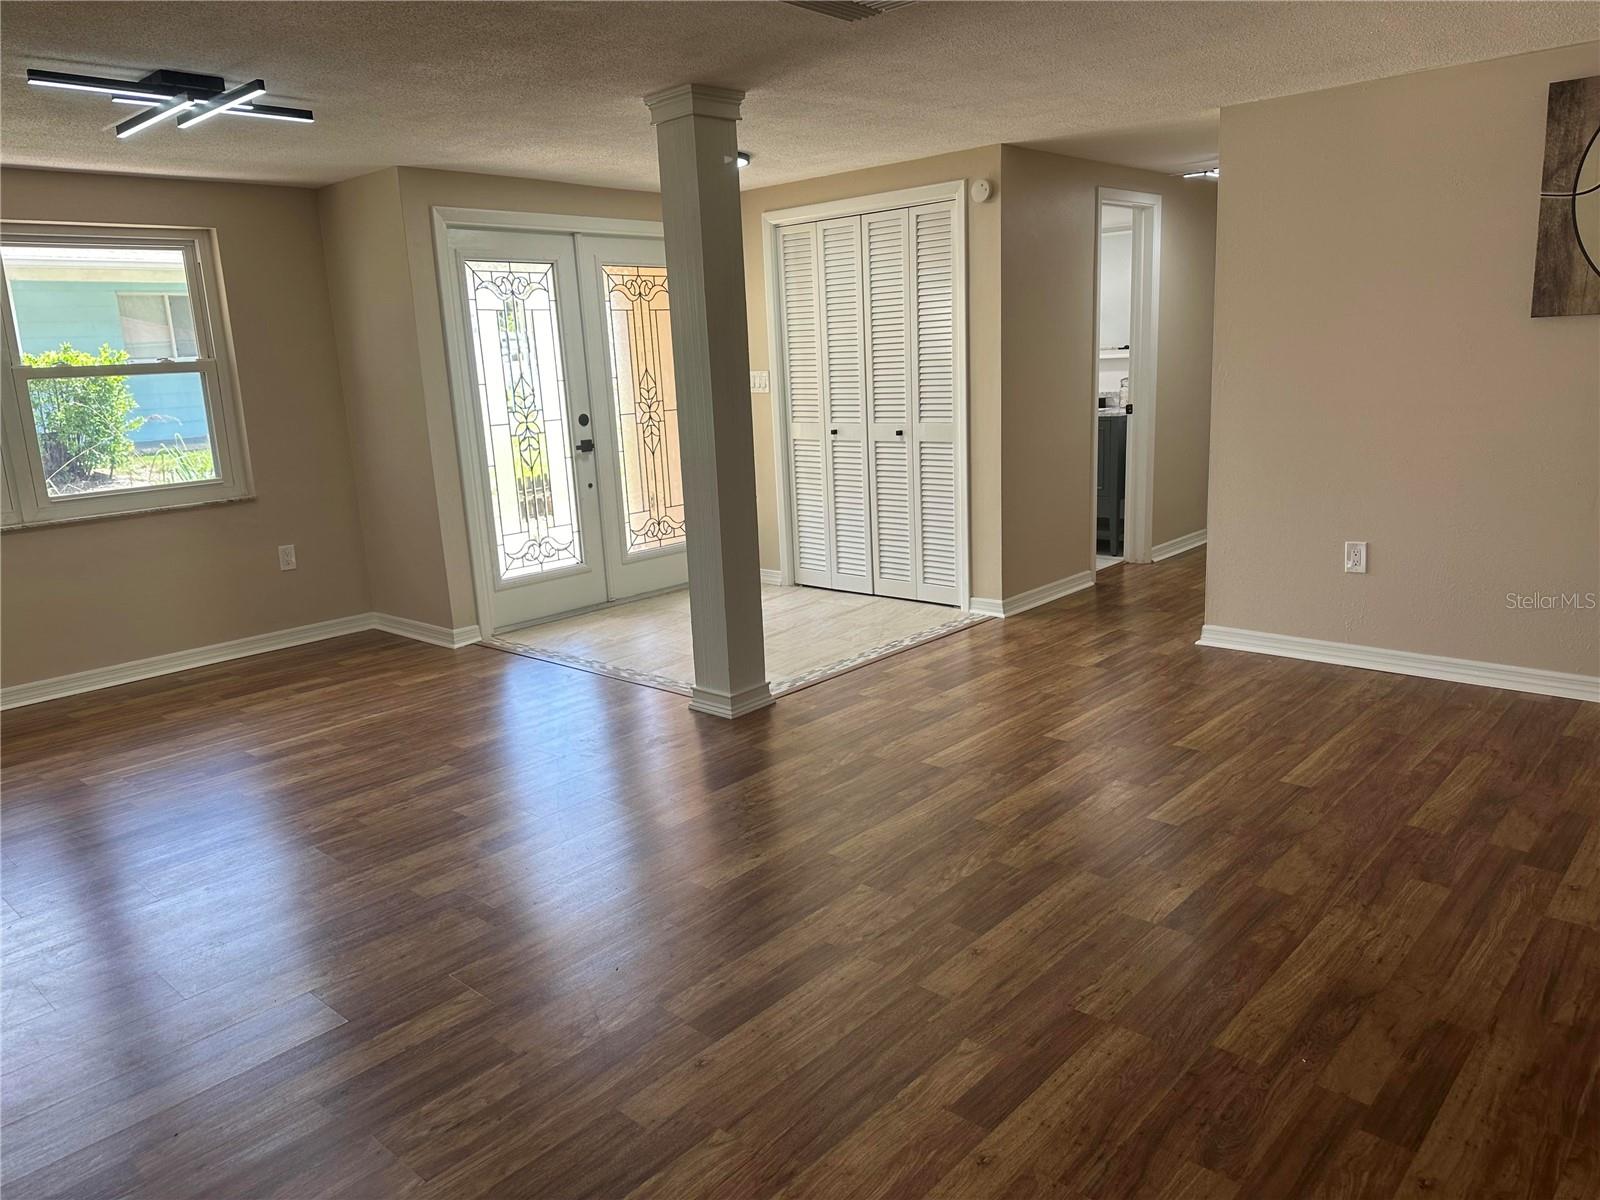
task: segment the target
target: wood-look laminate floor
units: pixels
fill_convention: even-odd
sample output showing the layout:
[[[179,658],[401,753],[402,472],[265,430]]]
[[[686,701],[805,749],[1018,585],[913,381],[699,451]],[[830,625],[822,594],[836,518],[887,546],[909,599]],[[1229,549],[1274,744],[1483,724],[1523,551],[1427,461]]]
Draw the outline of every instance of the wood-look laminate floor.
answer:
[[[688,713],[680,697],[478,647],[451,652],[369,633],[15,712],[5,717],[3,1174],[6,1200],[34,1197],[688,1197],[1204,1198],[1596,1197],[1600,1181],[1600,706],[1198,648],[1203,562],[1200,555],[1101,573],[1097,588],[1020,617],[986,623],[815,687],[733,725]]]

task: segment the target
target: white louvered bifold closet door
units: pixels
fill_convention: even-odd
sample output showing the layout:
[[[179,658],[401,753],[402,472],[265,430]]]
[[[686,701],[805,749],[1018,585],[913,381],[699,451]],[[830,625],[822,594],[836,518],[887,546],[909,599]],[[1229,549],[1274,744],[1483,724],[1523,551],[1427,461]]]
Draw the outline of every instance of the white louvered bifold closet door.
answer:
[[[959,605],[960,530],[957,461],[958,347],[954,207],[940,203],[780,228],[778,247],[784,376],[789,408],[789,450],[794,502],[797,583]]]
[[[915,503],[912,510],[917,545],[915,598],[925,601],[959,605],[960,515],[957,466],[958,346],[954,210],[948,202],[909,209],[911,273],[912,412]]]
[[[902,209],[863,215],[867,415],[867,432],[870,455],[870,509],[874,551],[873,588],[875,594],[913,599],[917,596],[911,379],[910,246],[908,212]]]
[[[850,217],[818,223],[824,405],[831,588],[870,593],[872,589],[872,552],[869,519],[868,466],[865,412],[866,386],[863,302],[861,218]]]
[[[825,437],[822,378],[821,327],[818,292],[817,226],[810,224],[781,228],[778,251],[782,304],[782,352],[789,410],[789,447],[794,506],[796,550],[795,578],[798,583],[831,587],[829,520],[825,463]]]

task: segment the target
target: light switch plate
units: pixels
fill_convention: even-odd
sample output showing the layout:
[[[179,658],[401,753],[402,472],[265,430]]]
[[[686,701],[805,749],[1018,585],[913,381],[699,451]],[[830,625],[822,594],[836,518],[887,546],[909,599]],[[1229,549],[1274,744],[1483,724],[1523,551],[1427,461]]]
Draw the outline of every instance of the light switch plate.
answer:
[[[754,393],[766,393],[770,391],[769,372],[751,370],[750,375],[750,390]]]
[[[279,567],[281,571],[288,571],[297,569],[295,546],[292,544],[278,546],[278,553]]]

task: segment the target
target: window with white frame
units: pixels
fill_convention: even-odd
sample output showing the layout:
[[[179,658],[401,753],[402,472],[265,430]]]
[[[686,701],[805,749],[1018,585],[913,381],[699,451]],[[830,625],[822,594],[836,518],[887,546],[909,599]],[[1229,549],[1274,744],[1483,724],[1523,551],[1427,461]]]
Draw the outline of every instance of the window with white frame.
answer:
[[[4,471],[6,524],[26,525],[240,498],[250,490],[241,419],[226,335],[211,236],[208,231],[77,228],[9,223],[0,228],[0,270],[4,291]]]

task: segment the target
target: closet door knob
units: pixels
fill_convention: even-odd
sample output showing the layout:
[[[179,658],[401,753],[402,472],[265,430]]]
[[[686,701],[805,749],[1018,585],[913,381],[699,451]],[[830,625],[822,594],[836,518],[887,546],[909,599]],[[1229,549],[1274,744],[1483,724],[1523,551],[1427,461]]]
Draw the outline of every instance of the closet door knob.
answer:
[[[903,436],[904,431],[901,429],[895,429],[895,436],[899,437]]]

